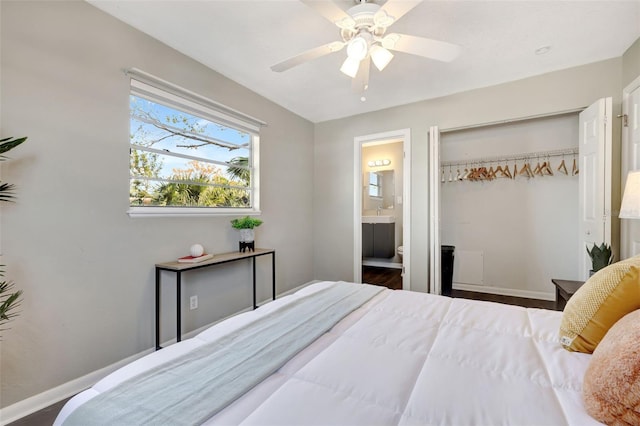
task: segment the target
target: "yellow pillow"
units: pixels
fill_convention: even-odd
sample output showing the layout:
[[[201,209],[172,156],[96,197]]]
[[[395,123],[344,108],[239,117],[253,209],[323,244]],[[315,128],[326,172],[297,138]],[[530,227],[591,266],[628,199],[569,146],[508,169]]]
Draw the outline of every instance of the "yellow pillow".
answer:
[[[594,274],[568,301],[564,310],[560,327],[560,342],[566,350],[588,353],[592,353],[612,325],[622,317],[640,307],[640,256],[636,256],[610,265]]]

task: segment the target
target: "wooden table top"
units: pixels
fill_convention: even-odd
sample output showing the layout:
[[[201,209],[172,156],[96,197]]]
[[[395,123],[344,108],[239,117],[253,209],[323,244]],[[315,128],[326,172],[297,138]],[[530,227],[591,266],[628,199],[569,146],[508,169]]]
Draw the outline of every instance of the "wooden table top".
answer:
[[[272,253],[276,253],[274,249],[255,248],[255,251],[235,252],[216,254],[211,258],[201,262],[191,263],[184,263],[176,261],[172,261],[159,263],[155,264],[156,268],[175,271],[181,271],[200,267],[228,262]]]

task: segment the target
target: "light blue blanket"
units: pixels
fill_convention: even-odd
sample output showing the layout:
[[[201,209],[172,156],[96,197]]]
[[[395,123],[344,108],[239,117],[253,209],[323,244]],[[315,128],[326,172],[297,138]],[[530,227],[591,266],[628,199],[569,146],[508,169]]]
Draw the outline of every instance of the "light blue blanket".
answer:
[[[176,359],[145,372],[95,397],[76,409],[64,422],[64,426],[117,425],[196,425],[201,424],[277,370],[295,355],[331,328],[343,318],[382,291],[382,287],[349,283],[337,283],[314,294],[302,297],[218,340],[200,347]]]

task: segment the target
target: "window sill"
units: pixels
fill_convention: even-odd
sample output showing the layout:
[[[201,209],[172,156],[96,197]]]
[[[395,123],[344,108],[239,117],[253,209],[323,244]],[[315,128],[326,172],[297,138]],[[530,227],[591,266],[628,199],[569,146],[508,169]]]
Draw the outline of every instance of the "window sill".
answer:
[[[179,207],[130,207],[127,213],[131,218],[160,217],[199,217],[234,216],[242,215],[247,216],[260,215],[262,211],[248,208],[221,208],[193,207],[189,208]]]

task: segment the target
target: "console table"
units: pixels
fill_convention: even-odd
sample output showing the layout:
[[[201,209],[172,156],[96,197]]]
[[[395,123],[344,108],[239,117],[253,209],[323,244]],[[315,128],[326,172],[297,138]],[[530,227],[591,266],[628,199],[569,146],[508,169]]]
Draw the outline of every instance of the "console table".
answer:
[[[177,331],[176,336],[177,342],[181,342],[181,283],[182,273],[198,269],[210,267],[226,263],[247,259],[252,259],[253,279],[253,309],[257,309],[256,298],[256,258],[261,256],[268,255],[272,255],[272,297],[274,301],[276,297],[275,270],[275,249],[262,249],[257,248],[253,252],[233,252],[213,255],[214,257],[198,263],[183,263],[176,261],[155,264],[155,342],[156,350],[161,349],[160,342],[160,281],[161,271],[170,271],[176,273],[176,321]]]

